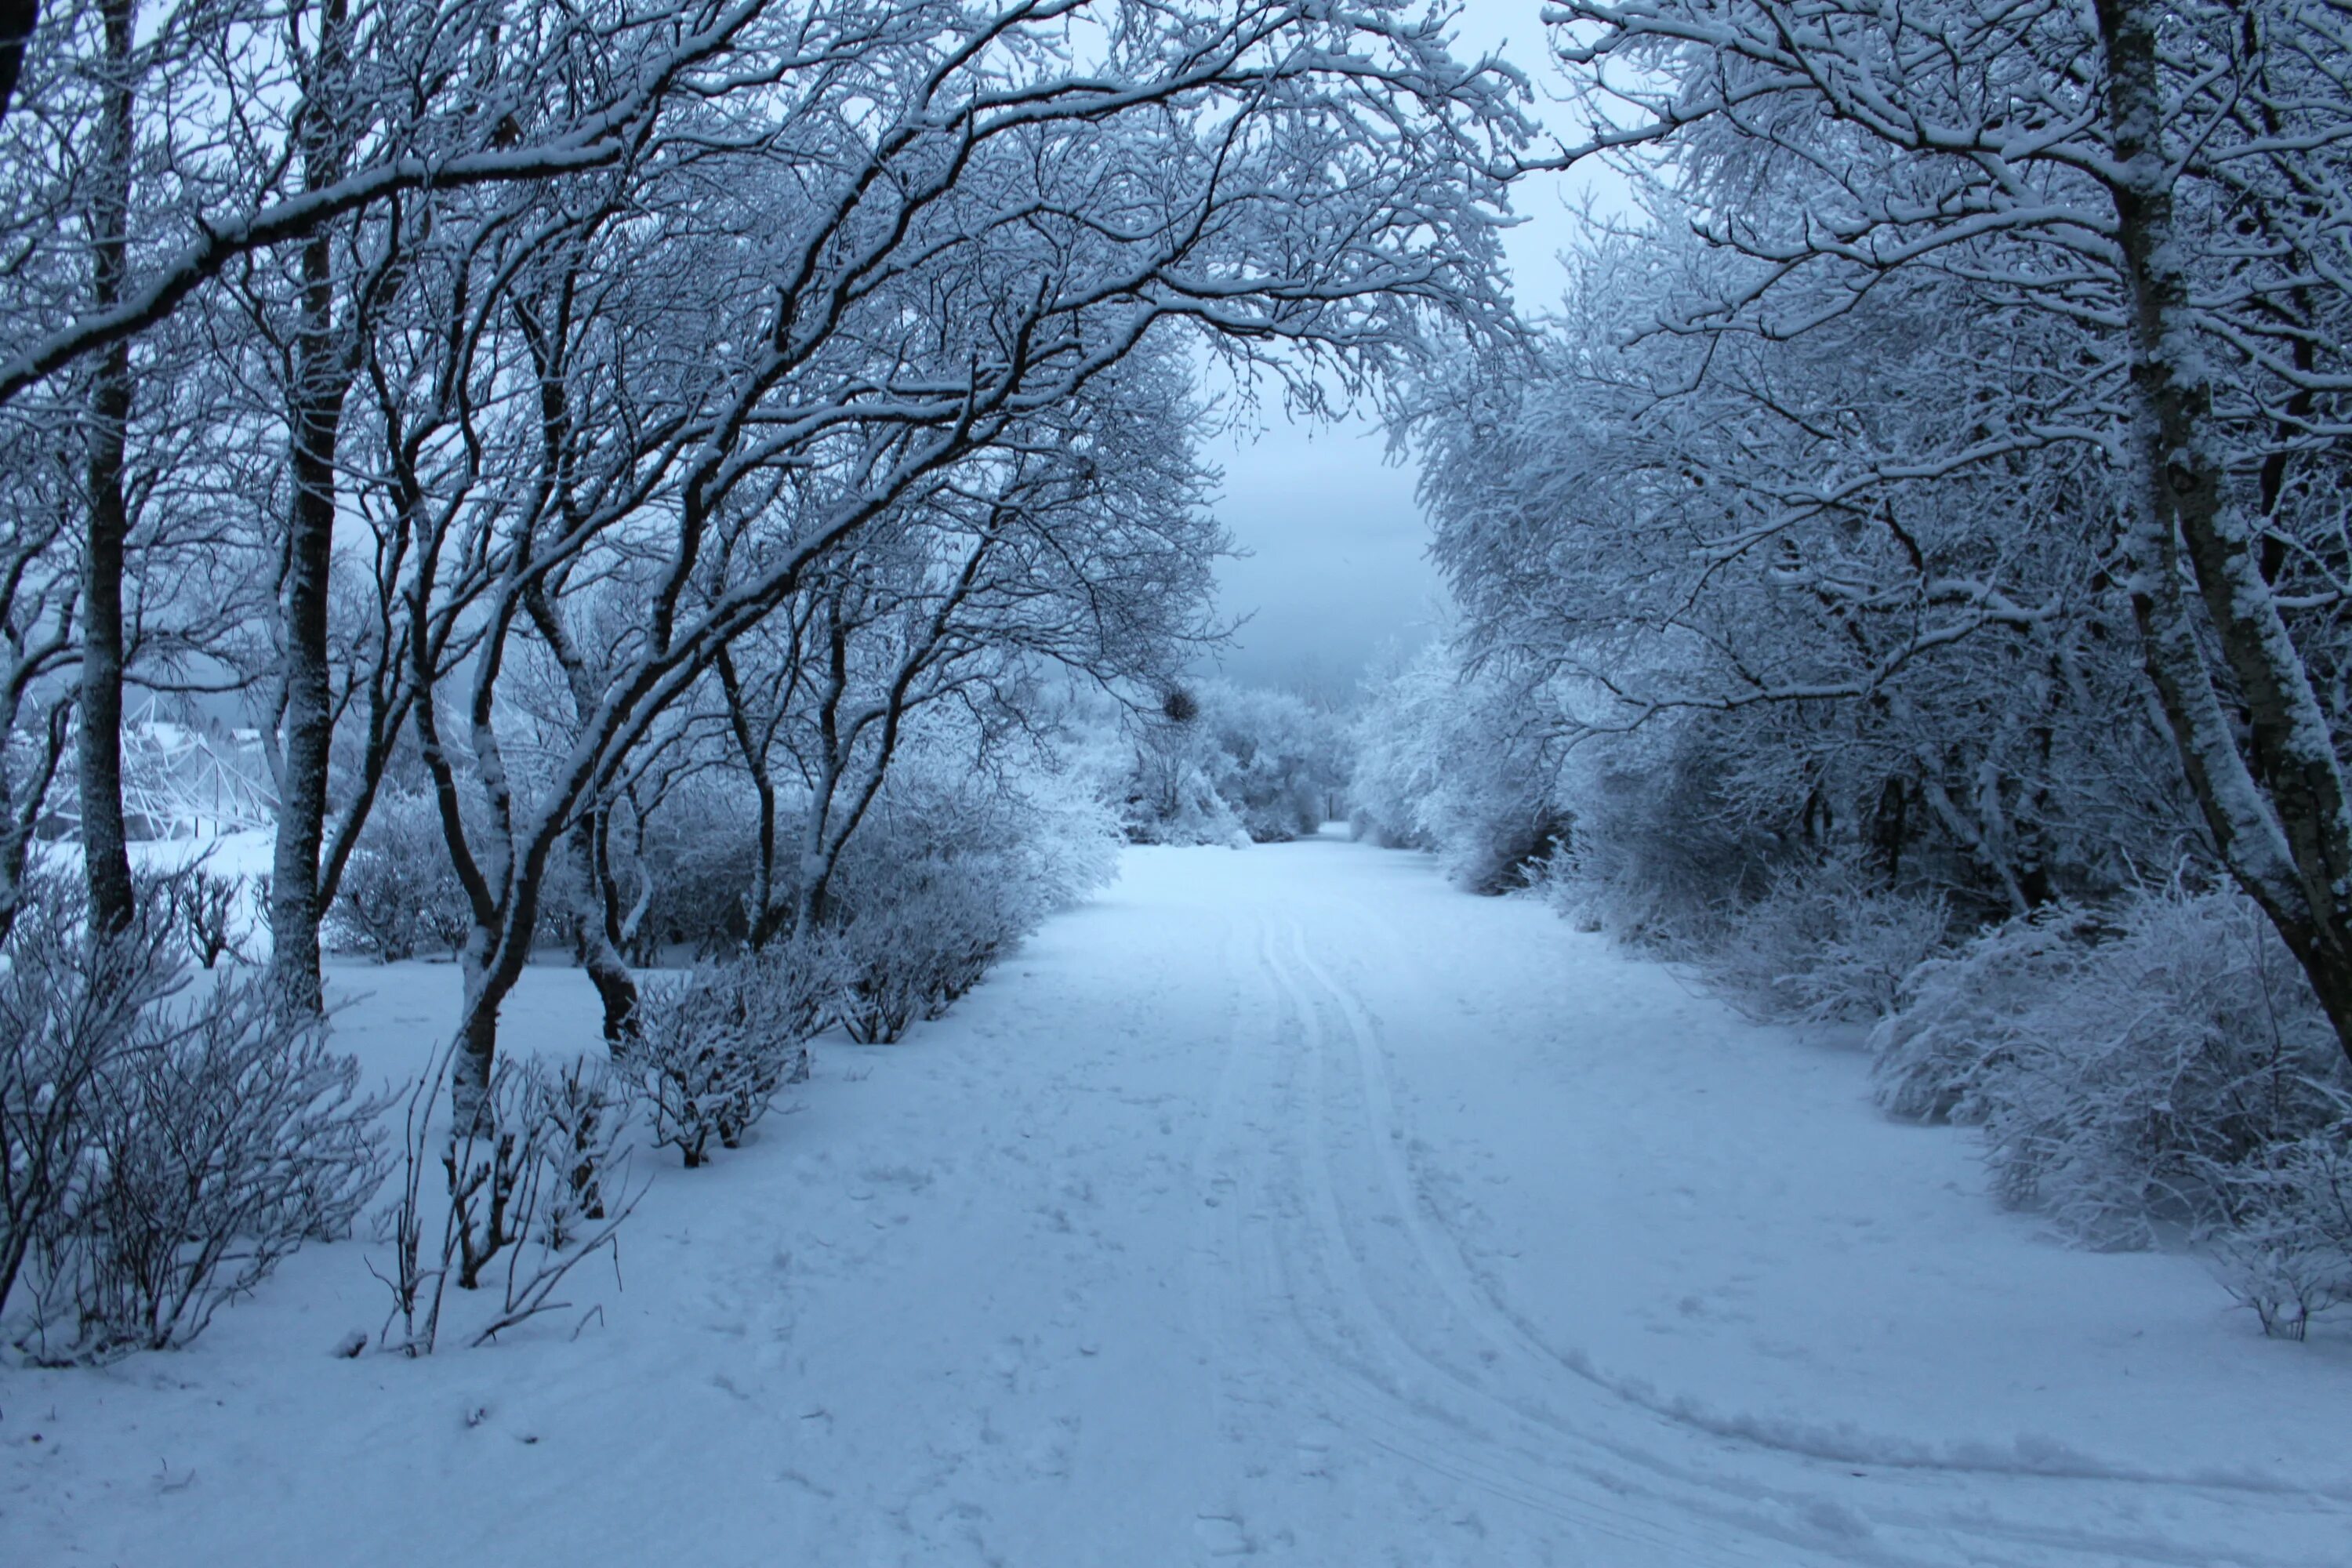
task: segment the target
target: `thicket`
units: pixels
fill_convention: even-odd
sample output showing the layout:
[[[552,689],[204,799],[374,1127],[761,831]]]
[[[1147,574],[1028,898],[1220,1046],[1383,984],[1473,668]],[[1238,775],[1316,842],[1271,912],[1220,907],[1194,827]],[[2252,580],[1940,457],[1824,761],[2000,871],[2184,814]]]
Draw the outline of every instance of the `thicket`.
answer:
[[[1200,680],[1169,689],[1159,710],[1143,715],[1121,789],[1120,819],[1129,840],[1140,843],[1223,844],[1282,842],[1311,835],[1338,814],[1347,774],[1347,735],[1340,717],[1292,692]]]
[[[37,1361],[84,1361],[183,1345],[202,1332],[222,1304],[256,1288],[301,1244],[342,1236],[378,1186],[386,1165],[381,1101],[361,1092],[357,1063],[329,1049],[323,1019],[286,1010],[258,973],[194,974],[183,956],[170,885],[148,890],[130,925],[113,933],[93,932],[83,899],[53,878],[33,882],[0,954],[0,1319],[14,1343]]]
[[[1496,862],[1535,878],[1580,921],[1706,966],[1737,1004],[1768,1016],[1870,1026],[1894,1109],[1981,1124],[2000,1193],[2100,1246],[2205,1233],[2268,1328],[2292,1332],[2336,1298],[2343,1255],[2335,1190],[2352,1019],[2345,539],[2352,224],[2307,193],[2347,186],[2352,75],[2326,8],[2150,0],[1998,15],[1963,0],[1789,9],[1748,0],[1564,1],[1551,18],[1570,104],[1597,139],[1565,154],[1616,163],[1634,207],[1571,258],[1564,299],[1522,359],[1464,362],[1426,397],[1424,491],[1463,626],[1436,669],[1384,682],[1369,707],[1427,716],[1368,755],[1362,790],[1377,831],[1437,844],[1480,886]],[[1454,752],[1522,761],[1470,795],[1416,762]],[[1547,853],[1526,841],[1531,800],[1565,828]]]

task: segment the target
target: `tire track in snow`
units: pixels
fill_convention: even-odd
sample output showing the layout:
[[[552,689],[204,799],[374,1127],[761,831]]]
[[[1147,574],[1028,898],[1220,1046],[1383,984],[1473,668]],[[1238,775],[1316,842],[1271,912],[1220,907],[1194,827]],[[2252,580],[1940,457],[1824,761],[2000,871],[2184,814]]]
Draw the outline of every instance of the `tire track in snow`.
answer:
[[[1308,1476],[1327,1478],[1331,1435],[1519,1505],[1557,1523],[1590,1522],[1577,1498],[1479,1468],[1422,1431],[1410,1404],[1318,1332],[1330,1321],[1328,1283],[1303,1265],[1316,1249],[1299,1247],[1305,1216],[1288,1146],[1303,1114],[1297,1082],[1302,1066],[1300,1009],[1278,983],[1271,963],[1272,925],[1261,917],[1229,952],[1230,976],[1254,975],[1256,994],[1245,1016],[1269,1025],[1262,1035],[1235,1023],[1193,1164],[1199,1215],[1191,1291],[1196,1327],[1209,1345],[1217,1428],[1226,1450],[1216,1474],[1202,1478],[1194,1531],[1202,1557],[1212,1560],[1257,1552],[1264,1543],[1250,1531],[1255,1515],[1237,1478],[1275,1476],[1282,1418],[1297,1428],[1295,1459]],[[1268,1510],[1297,1522],[1304,1495],[1295,1487],[1268,1503]],[[1616,1535],[1662,1547],[1663,1542],[1629,1511]]]
[[[1525,1382],[1515,1394],[1497,1393],[1428,1350],[1405,1343],[1409,1353],[1515,1417],[1674,1481],[1726,1493],[1743,1491],[1719,1475],[1694,1470],[1630,1441],[1605,1439],[1584,1425],[1571,1426],[1529,1395],[1565,1372],[1581,1384],[1658,1420],[1661,1428],[1798,1462],[1804,1469],[1864,1462],[1925,1480],[1994,1478],[2029,1489],[2055,1488],[2076,1500],[2084,1487],[2103,1485],[2196,1497],[2226,1516],[2215,1532],[2231,1543],[2227,1553],[2135,1530],[2089,1531],[1993,1517],[1981,1488],[1969,1488],[1930,1512],[1914,1503],[1877,1504],[1868,1523],[1949,1541],[1999,1542],[2004,1553],[2028,1548],[2113,1563],[2119,1558],[2191,1568],[2221,1562],[2292,1568],[2338,1568],[2344,1553],[2315,1559],[2248,1554],[2284,1504],[2302,1504],[2310,1515],[2341,1521],[2352,1539],[2352,1516],[2327,1495],[2293,1488],[2166,1475],[2088,1464],[2076,1470],[1833,1451],[1777,1438],[1738,1424],[1711,1419],[1619,1384],[1580,1356],[1555,1352],[1471,1267],[1457,1237],[1430,1208],[1412,1173],[1388,1077],[1381,1030],[1361,997],[1332,977],[1308,951],[1305,928],[1294,914],[1286,921],[1296,967],[1331,1006],[1349,1041],[1362,1109],[1362,1141],[1372,1152],[1379,1180],[1426,1279],[1468,1332],[1508,1355]],[[1795,1512],[1833,1529],[1850,1505],[1819,1493],[1781,1498]],[[1403,1344],[1413,1321],[1383,1310],[1397,1341]],[[1311,1020],[1315,1005],[1304,987],[1286,977],[1297,1005]],[[1748,1519],[1748,1528],[1789,1540],[1776,1520]],[[1873,1561],[1945,1561],[1885,1556],[1883,1548],[1853,1554]],[[2116,1511],[2131,1520],[2140,1510],[2126,1496]],[[1310,1021],[1310,1044],[1326,1033]],[[1808,1542],[1814,1551],[1836,1551],[1826,1542]]]
[[[1327,1123],[1328,1031],[1309,990],[1281,955],[1270,924],[1260,956],[1289,1014],[1278,1035],[1300,1063],[1279,1121],[1307,1145],[1292,1152],[1308,1229],[1285,1250],[1293,1324],[1311,1356],[1295,1365],[1324,1371],[1316,1390],[1347,1414],[1347,1429],[1394,1456],[1563,1521],[1656,1554],[1625,1560],[1689,1564],[1788,1562],[1790,1546],[1815,1556],[1894,1563],[1910,1561],[1834,1538],[1843,1521],[1824,1514],[1819,1533],[1755,1511],[1743,1499],[1654,1466],[1672,1492],[1629,1475],[1578,1436],[1531,1425],[1507,1401],[1414,1344],[1371,1287],[1342,1213]],[[1335,1325],[1348,1342],[1336,1346],[1321,1331]],[[1580,1491],[1560,1484],[1570,1477],[1588,1484]],[[1692,1526],[1702,1520],[1722,1528],[1702,1532]],[[1307,1310],[1310,1290],[1322,1321]]]

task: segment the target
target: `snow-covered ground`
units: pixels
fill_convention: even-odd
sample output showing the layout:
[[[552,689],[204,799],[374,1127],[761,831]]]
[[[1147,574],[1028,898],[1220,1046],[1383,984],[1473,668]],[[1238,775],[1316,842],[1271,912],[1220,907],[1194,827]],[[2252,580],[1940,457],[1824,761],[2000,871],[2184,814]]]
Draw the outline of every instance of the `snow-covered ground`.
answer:
[[[2266,1342],[2189,1257],[2074,1253],[1992,1207],[1964,1135],[1888,1124],[1870,1109],[1862,1059],[1755,1026],[1533,905],[1453,892],[1424,860],[1328,839],[1276,848],[1130,851],[1118,886],[1047,929],[946,1020],[890,1048],[828,1045],[813,1082],[742,1151],[691,1173],[667,1165],[591,1290],[604,1310],[573,1339],[569,1318],[489,1350],[336,1360],[337,1341],[383,1318],[363,1242],[310,1249],[184,1354],[141,1356],[102,1371],[0,1373],[0,1559],[14,1564],[546,1563],[1160,1565],[1257,1553],[1303,1564],[2352,1564],[2352,1347]],[[388,1075],[424,1061],[455,1014],[452,971],[348,970],[343,1042]],[[508,1026],[540,1050],[578,1049],[595,1037],[593,996],[574,973],[533,972]]]

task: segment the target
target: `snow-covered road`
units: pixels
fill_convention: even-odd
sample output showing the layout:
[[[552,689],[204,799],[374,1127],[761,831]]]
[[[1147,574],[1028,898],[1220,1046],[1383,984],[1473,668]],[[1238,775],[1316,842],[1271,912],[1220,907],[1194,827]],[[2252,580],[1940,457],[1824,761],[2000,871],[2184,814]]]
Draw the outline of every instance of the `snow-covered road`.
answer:
[[[104,1372],[0,1373],[0,1559],[12,1563],[550,1563],[1176,1565],[1254,1554],[1300,1564],[2352,1564],[2352,1355],[2343,1340],[2266,1343],[2189,1258],[2067,1252],[1990,1205],[1963,1135],[1887,1124],[1870,1109],[1861,1058],[1741,1022],[1710,999],[1525,901],[1476,900],[1446,888],[1424,859],[1329,840],[1251,850],[1135,850],[1117,888],[1045,931],[948,1019],[894,1048],[830,1047],[796,1108],[710,1171],[665,1170],[632,1227],[601,1321],[487,1351],[335,1361],[329,1347],[382,1312],[357,1245],[312,1249],[184,1356],[140,1358]],[[389,1071],[420,1057],[455,1009],[448,970],[357,971],[345,1039]],[[555,1050],[593,1037],[593,999],[574,974],[535,973],[510,1027]]]

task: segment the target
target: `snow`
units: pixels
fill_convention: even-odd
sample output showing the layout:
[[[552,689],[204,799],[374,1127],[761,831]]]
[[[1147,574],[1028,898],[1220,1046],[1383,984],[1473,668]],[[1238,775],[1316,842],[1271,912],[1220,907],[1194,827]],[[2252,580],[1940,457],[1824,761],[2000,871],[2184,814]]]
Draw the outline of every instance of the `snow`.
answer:
[[[825,1042],[814,1077],[741,1150],[692,1173],[664,1163],[583,1326],[545,1319],[494,1349],[337,1359],[338,1343],[383,1315],[362,1242],[310,1248],[188,1351],[87,1372],[0,1372],[0,1554],[12,1563],[490,1563],[1174,1564],[1258,1555],[1307,1564],[2332,1564],[2352,1561],[2352,1464],[2341,1453],[2352,1346],[2264,1342],[2189,1256],[2067,1251],[1990,1204],[1966,1135],[1881,1120],[1858,1054],[1758,1026],[1527,900],[1478,900],[1445,887],[1425,858],[1326,839],[1253,849],[1133,849],[1108,894],[1052,923],[945,1020],[884,1048]],[[383,1075],[414,1070],[455,1019],[454,969],[341,969],[342,1041]],[[531,971],[509,1014],[509,1039],[548,1053],[592,1047],[598,1013],[581,975]]]

